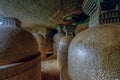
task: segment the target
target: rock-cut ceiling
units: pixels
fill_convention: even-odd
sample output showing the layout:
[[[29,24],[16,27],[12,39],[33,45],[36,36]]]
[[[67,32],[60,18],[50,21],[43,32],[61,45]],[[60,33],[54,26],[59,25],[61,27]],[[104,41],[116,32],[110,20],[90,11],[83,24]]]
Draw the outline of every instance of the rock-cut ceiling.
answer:
[[[53,19],[53,16],[55,20],[58,21],[62,20],[62,17],[68,14],[69,14],[79,8],[80,8],[81,2],[83,1],[79,0],[0,0],[0,16],[10,17],[14,17],[20,19],[18,20],[22,21],[22,26],[26,27],[30,27],[36,25],[42,25],[40,26],[44,25],[48,26],[53,27],[53,22],[52,24],[51,19]]]

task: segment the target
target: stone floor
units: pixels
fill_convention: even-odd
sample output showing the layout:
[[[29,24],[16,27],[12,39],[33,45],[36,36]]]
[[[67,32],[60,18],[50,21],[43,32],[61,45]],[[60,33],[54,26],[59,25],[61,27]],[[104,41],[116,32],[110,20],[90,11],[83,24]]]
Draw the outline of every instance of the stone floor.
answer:
[[[55,59],[51,59],[53,60],[45,60],[41,61],[41,68],[42,76],[42,80],[59,80],[59,69],[57,67],[57,60]]]

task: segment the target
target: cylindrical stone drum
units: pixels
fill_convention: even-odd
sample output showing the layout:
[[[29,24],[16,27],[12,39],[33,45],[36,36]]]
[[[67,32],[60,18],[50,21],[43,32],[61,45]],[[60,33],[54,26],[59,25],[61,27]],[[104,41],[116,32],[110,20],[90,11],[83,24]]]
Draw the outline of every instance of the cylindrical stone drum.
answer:
[[[119,27],[115,25],[102,25],[92,28],[88,29],[80,33],[74,37],[71,43],[69,48],[68,63],[69,73],[72,80],[120,80],[120,27]]]
[[[14,27],[0,27],[0,80],[41,80],[40,60],[40,56],[38,48],[38,45],[36,40],[32,34],[20,28]]]
[[[41,68],[40,55],[36,55],[36,56],[30,59],[26,60],[22,62],[18,62],[5,65],[1,65],[0,68],[0,80],[41,80]]]

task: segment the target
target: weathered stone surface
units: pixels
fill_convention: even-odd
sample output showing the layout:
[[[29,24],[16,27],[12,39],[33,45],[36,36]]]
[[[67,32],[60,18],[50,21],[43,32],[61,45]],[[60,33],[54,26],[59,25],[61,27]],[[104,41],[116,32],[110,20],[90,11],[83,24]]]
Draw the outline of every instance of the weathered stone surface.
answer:
[[[69,73],[72,80],[119,80],[120,78],[120,27],[118,27],[115,25],[103,25],[101,26],[96,26],[98,27],[88,29],[80,33],[76,36],[73,39],[71,43],[69,48],[68,63]]]
[[[30,57],[36,54],[38,54],[38,45],[36,40],[32,34],[22,29],[15,27],[0,27],[0,65],[14,62],[19,61],[26,58]]]

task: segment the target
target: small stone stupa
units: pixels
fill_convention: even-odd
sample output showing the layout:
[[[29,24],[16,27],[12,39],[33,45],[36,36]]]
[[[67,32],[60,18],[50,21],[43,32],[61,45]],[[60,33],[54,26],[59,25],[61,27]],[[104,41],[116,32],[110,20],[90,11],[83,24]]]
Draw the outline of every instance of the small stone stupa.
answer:
[[[0,20],[0,80],[5,80],[3,79],[12,80],[40,80],[41,77],[40,76],[41,73],[40,68],[40,55],[38,49],[38,45],[36,40],[32,34],[26,31],[21,28],[20,27],[21,22],[18,20],[14,18],[1,17]],[[31,75],[33,76],[30,76]]]

